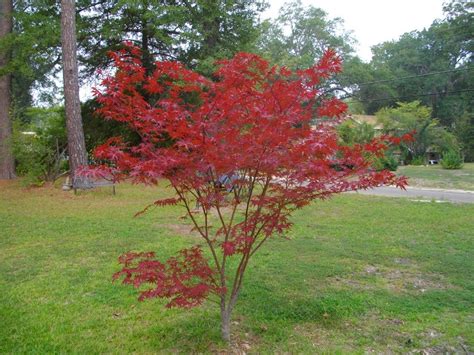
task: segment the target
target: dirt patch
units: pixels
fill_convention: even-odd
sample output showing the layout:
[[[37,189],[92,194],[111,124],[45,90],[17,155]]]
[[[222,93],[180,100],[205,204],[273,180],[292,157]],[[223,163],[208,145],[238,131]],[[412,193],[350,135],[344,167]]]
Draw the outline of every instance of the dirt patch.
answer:
[[[345,277],[336,276],[327,279],[333,284],[348,288],[368,290],[373,290],[377,288],[385,288],[393,292],[408,292],[423,293],[432,290],[437,290],[454,289],[458,287],[451,284],[440,274],[423,272],[416,263],[408,259],[394,259],[395,264],[399,265],[399,267],[390,268],[390,267],[374,265],[366,265],[361,272],[355,272]]]
[[[231,322],[231,339],[229,344],[226,348],[219,347],[213,344],[208,349],[210,353],[217,354],[233,354],[244,355],[250,353],[257,353],[257,348],[260,342],[260,338],[256,335],[252,333],[246,332],[242,332],[241,325],[243,321],[243,317],[237,316],[235,320]]]
[[[233,207],[231,206],[220,207],[220,212],[224,219],[227,220],[230,216],[233,210]],[[216,208],[212,208],[210,211],[210,213],[215,219],[219,218],[219,214]],[[237,209],[237,212],[239,212],[243,211],[243,206],[239,206]]]
[[[422,333],[421,343],[426,346],[420,349],[415,349],[410,352],[410,354],[421,354],[425,355],[444,354],[474,354],[466,343],[463,337],[458,336],[456,340],[444,343],[442,340],[443,338],[443,334],[433,329],[429,329]],[[439,344],[434,345],[429,343],[432,343],[434,339],[438,339]]]
[[[354,278],[344,278],[337,276],[328,278],[328,281],[333,285],[343,286],[346,287],[361,290],[371,290],[375,289],[375,287],[366,282],[358,277],[359,276],[354,275]]]
[[[396,264],[405,265],[412,265],[413,263],[410,259],[404,258],[395,258],[394,261]]]
[[[190,237],[200,237],[199,231],[193,230],[193,226],[185,224],[171,224],[165,223],[167,224],[162,224],[156,225],[161,228],[165,228],[173,234],[175,234],[179,236]]]
[[[14,187],[13,186],[17,183],[13,180],[10,180],[0,179],[0,188]]]
[[[299,324],[294,327],[294,333],[307,339],[311,344],[314,349],[314,353],[340,353],[345,354],[356,353],[358,348],[357,339],[347,334],[354,330],[354,322],[347,322],[339,328],[325,327],[320,323],[309,323]],[[300,339],[289,336],[288,344],[296,346],[300,343]]]
[[[467,347],[463,346],[456,346],[442,345],[438,345],[440,346],[435,346],[422,349],[415,349],[409,352],[408,354],[426,355],[434,355],[455,354],[474,354],[468,350]]]
[[[410,268],[411,269],[390,269],[380,270],[374,274],[385,284],[385,285],[389,290],[397,292],[410,291],[421,293],[432,290],[442,290],[455,288],[455,286],[446,281],[442,275],[433,273],[424,273],[418,270]]]

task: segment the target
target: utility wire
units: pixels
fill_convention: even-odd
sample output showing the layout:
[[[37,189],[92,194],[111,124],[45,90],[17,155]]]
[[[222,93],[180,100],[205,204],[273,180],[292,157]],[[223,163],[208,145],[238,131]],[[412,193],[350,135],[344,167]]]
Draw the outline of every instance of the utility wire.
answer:
[[[388,101],[397,100],[414,97],[418,97],[435,96],[440,94],[444,94],[446,95],[458,93],[469,92],[474,92],[474,89],[469,89],[455,90],[442,92],[440,93],[426,93],[410,95],[395,97],[389,97],[376,99],[366,100],[358,100],[359,102],[363,102],[367,103],[381,101]],[[345,97],[348,98],[350,97]]]
[[[451,69],[442,71],[432,72],[421,74],[402,77],[401,77],[390,79],[379,80],[373,81],[357,84],[353,84],[351,85],[363,86],[372,85],[372,84],[389,82],[402,80],[420,77],[424,77],[434,75],[443,74],[452,72],[467,71],[474,70],[474,67],[467,67],[469,68]]]

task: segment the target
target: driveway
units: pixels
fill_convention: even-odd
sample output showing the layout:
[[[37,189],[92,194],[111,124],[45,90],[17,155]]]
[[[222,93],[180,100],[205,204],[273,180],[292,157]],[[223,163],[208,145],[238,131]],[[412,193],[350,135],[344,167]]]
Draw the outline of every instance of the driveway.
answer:
[[[354,193],[366,195],[375,195],[391,197],[403,197],[415,200],[421,200],[443,202],[466,203],[474,203],[474,191],[458,190],[449,190],[429,188],[407,187],[406,191],[394,187],[388,186],[386,187],[379,187],[372,189],[359,191]]]

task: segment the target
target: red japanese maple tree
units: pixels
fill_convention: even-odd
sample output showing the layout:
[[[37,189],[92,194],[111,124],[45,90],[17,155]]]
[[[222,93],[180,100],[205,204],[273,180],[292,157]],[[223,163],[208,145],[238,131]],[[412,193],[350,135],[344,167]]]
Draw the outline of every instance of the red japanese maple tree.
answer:
[[[123,254],[119,259],[123,267],[114,277],[140,288],[140,300],[156,297],[169,299],[168,307],[195,307],[210,297],[216,297],[220,305],[222,337],[228,342],[230,338],[230,317],[239,295],[246,270],[255,254],[270,237],[284,233],[293,225],[289,218],[294,211],[317,199],[325,199],[338,193],[393,183],[403,189],[407,181],[387,171],[377,171],[371,167],[374,159],[382,155],[390,144],[397,143],[395,138],[383,136],[366,145],[340,146],[335,128],[346,110],[346,105],[338,99],[321,95],[318,88],[322,81],[341,70],[341,61],[330,49],[318,63],[309,69],[293,72],[283,67],[272,66],[255,54],[239,53],[233,59],[221,61],[212,81],[175,62],[157,62],[152,73],[147,75],[141,63],[138,50],[132,47],[111,55],[116,68],[115,75],[105,78],[102,91],[95,91],[101,106],[99,113],[107,119],[125,122],[142,138],[139,144],[131,145],[118,137],[95,149],[95,157],[106,164],[89,168],[89,174],[108,175],[117,181],[129,177],[136,183],[157,184],[160,179],[168,179],[175,197],[154,202],[156,206],[182,205],[203,242],[180,253],[164,262],[157,260],[153,252]]]

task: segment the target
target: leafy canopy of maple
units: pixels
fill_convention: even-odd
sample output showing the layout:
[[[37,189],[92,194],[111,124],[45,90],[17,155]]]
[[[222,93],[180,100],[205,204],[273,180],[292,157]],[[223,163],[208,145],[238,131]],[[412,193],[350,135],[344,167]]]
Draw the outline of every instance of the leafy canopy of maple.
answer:
[[[390,144],[398,143],[398,139],[385,136],[379,137],[366,145],[339,146],[335,128],[342,118],[347,106],[337,99],[320,95],[318,84],[341,70],[341,61],[330,49],[315,66],[294,72],[271,65],[255,54],[239,53],[233,59],[221,61],[212,81],[175,62],[156,62],[154,72],[147,75],[140,61],[138,49],[132,48],[111,54],[116,68],[115,75],[105,78],[102,89],[95,92],[102,106],[99,113],[107,119],[125,122],[142,137],[140,144],[131,146],[118,137],[95,149],[95,158],[105,163],[88,169],[90,175],[108,175],[117,180],[131,178],[135,183],[155,184],[161,179],[167,179],[174,190],[174,197],[156,201],[155,205],[179,204],[184,207],[203,241],[201,245],[181,251],[178,256],[163,263],[157,260],[153,253],[128,253],[119,258],[124,268],[114,276],[137,287],[147,284],[150,288],[141,291],[140,299],[159,297],[169,299],[168,306],[192,307],[200,304],[212,294],[217,295],[223,316],[230,313],[237,299],[249,260],[269,237],[286,232],[291,227],[290,214],[314,200],[327,198],[337,193],[388,184],[404,187],[407,181],[388,171],[377,171],[371,167],[374,158],[383,155]],[[236,268],[227,267],[230,256],[237,258]]]

